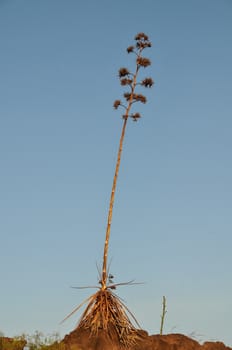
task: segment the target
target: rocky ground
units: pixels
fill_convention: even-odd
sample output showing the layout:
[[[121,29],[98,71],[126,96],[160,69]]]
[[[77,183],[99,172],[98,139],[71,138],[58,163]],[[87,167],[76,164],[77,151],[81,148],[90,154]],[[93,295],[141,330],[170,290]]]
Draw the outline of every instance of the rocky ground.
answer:
[[[141,331],[141,337],[136,343],[126,350],[232,350],[232,348],[228,347],[221,342],[206,342],[201,345],[197,341],[190,338],[184,335],[180,334],[156,335],[148,335],[146,331]],[[76,330],[65,336],[62,342],[65,346],[65,350],[123,350],[119,343],[115,340],[110,340],[104,332],[99,332],[98,337],[91,337],[88,331],[83,331]]]
[[[10,349],[17,350],[23,350],[26,344],[26,341],[21,340],[17,340],[7,337],[0,337],[0,350],[12,350]]]
[[[156,335],[149,335],[144,331],[140,331],[141,336],[137,343],[129,347],[122,347],[116,339],[109,339],[105,331],[99,332],[98,336],[91,337],[88,331],[81,330],[73,330],[70,334],[66,335],[62,341],[54,346],[48,347],[47,350],[98,350],[232,350],[232,348],[228,347],[221,342],[206,342],[201,345],[196,341],[184,335],[180,334]],[[17,350],[23,350],[26,344],[22,341],[15,341],[15,339],[0,337],[0,350],[6,350],[10,349]]]

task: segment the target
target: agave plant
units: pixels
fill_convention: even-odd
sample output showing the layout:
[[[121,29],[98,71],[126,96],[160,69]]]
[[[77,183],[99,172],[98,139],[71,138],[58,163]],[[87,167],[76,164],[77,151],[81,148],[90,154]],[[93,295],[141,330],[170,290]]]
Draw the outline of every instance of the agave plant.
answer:
[[[113,182],[110,199],[104,247],[102,269],[100,275],[99,286],[92,286],[98,288],[97,292],[89,297],[69,314],[64,320],[70,317],[86,303],[88,304],[77,325],[77,329],[88,329],[92,335],[97,335],[99,330],[105,330],[107,334],[110,338],[117,338],[122,346],[129,346],[136,341],[140,334],[138,330],[139,325],[135,318],[122,301],[113,291],[117,286],[127,284],[134,284],[133,281],[117,284],[113,283],[113,276],[109,274],[108,263],[108,252],[110,235],[115,194],[123,147],[123,143],[127,124],[130,117],[134,122],[141,118],[141,114],[131,109],[136,102],[146,103],[146,97],[142,94],[137,92],[138,87],[151,88],[154,83],[151,77],[146,77],[138,81],[138,77],[141,70],[151,65],[150,59],[143,57],[143,51],[147,48],[151,48],[151,43],[147,35],[143,33],[138,33],[135,37],[135,45],[127,47],[127,53],[135,55],[135,69],[133,72],[124,67],[119,69],[118,74],[121,86],[128,88],[128,91],[124,92],[123,96],[123,100],[115,100],[113,105],[116,110],[120,107],[124,110],[122,117],[123,122]],[[133,320],[136,326],[130,321]]]

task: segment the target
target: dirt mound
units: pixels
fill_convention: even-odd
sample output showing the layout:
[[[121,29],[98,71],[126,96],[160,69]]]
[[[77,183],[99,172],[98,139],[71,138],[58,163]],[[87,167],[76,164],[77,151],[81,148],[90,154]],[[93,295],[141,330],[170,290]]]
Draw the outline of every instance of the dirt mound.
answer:
[[[149,336],[147,332],[140,330],[140,337],[135,344],[131,345],[130,348],[122,347],[116,338],[109,338],[107,333],[104,331],[99,331],[98,336],[91,336],[88,330],[82,330],[75,330],[69,334],[65,336],[62,342],[66,350],[120,350],[124,349],[131,350],[232,350],[232,348],[227,347],[221,342],[206,342],[201,346],[197,341],[190,338],[184,335],[180,334],[156,335],[151,335]]]
[[[205,342],[202,347],[202,350],[231,350],[231,348],[224,345],[224,343],[220,342]]]
[[[152,345],[151,350],[206,350],[231,350],[231,348],[225,346],[223,343],[219,342],[207,342],[202,345],[201,345],[195,340],[184,335],[180,334],[170,334],[166,335],[162,335],[164,336],[157,335],[153,335],[148,338],[152,338],[153,342],[153,347]]]
[[[0,337],[0,350],[23,350],[26,344],[26,341],[22,340],[18,340],[7,337]]]

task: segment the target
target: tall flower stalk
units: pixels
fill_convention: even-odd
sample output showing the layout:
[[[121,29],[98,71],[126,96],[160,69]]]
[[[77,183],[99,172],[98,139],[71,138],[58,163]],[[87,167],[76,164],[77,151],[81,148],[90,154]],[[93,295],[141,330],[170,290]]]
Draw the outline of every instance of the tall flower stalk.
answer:
[[[124,96],[125,103],[121,102],[121,100],[115,100],[114,105],[115,110],[120,106],[124,108],[125,112],[122,117],[123,117],[123,125],[120,140],[115,171],[112,188],[109,207],[104,248],[102,271],[102,276],[101,280],[102,290],[105,290],[107,287],[107,268],[108,252],[112,218],[115,194],[122,153],[125,134],[128,118],[132,118],[135,122],[142,116],[138,113],[131,113],[132,105],[136,102],[146,103],[146,98],[144,95],[135,93],[136,87],[139,85],[149,88],[153,86],[153,81],[150,77],[144,79],[140,82],[137,82],[139,72],[142,67],[145,68],[151,64],[150,60],[142,56],[143,50],[148,47],[151,47],[151,43],[147,35],[143,33],[138,33],[135,38],[136,44],[135,46],[130,46],[126,49],[128,53],[134,53],[136,56],[136,68],[134,73],[130,72],[127,68],[119,68],[119,77],[121,85],[129,87],[129,91],[125,92],[123,96]]]
[[[120,139],[118,152],[110,199],[104,247],[102,268],[100,278],[100,287],[94,286],[99,290],[83,302],[68,315],[65,320],[82,307],[86,302],[88,304],[77,326],[76,330],[88,330],[92,336],[97,335],[99,331],[105,331],[110,340],[115,339],[123,346],[128,347],[135,342],[139,335],[138,329],[132,324],[131,319],[139,326],[135,318],[117,295],[113,293],[117,286],[127,284],[133,284],[132,281],[125,283],[121,283],[115,284],[112,279],[114,277],[108,274],[108,252],[114,202],[118,176],[120,165],[126,128],[129,118],[136,122],[142,116],[137,112],[132,112],[132,108],[135,103],[140,102],[146,104],[146,98],[143,94],[137,93],[137,87],[151,88],[154,83],[152,78],[148,77],[138,80],[138,77],[141,69],[148,67],[151,63],[148,58],[143,57],[143,50],[152,46],[147,35],[143,33],[138,33],[135,37],[135,45],[127,47],[127,53],[135,55],[135,68],[134,73],[124,67],[119,69],[119,78],[121,86],[127,87],[127,91],[123,95],[123,101],[116,99],[113,105],[116,110],[120,107],[125,111],[122,115],[123,123]]]

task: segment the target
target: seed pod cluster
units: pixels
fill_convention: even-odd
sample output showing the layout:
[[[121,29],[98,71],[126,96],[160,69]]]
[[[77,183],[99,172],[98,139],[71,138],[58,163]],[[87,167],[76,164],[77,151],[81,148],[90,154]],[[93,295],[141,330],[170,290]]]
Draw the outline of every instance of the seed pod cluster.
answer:
[[[135,37],[135,45],[132,45],[127,48],[127,54],[135,54],[136,58],[135,62],[136,64],[135,72],[131,72],[128,68],[124,67],[120,68],[118,74],[120,81],[121,86],[127,86],[130,90],[123,93],[124,102],[118,99],[114,101],[113,107],[117,110],[119,106],[125,108],[125,113],[122,115],[123,119],[127,119],[129,117],[136,121],[141,117],[140,112],[132,113],[130,112],[132,105],[137,102],[146,103],[147,101],[146,97],[140,93],[135,93],[136,87],[140,85],[141,86],[147,88],[151,88],[154,84],[154,80],[150,77],[146,77],[139,81],[138,80],[138,74],[141,68],[146,68],[152,64],[149,58],[142,56],[143,50],[152,46],[147,35],[143,33],[138,33]]]

